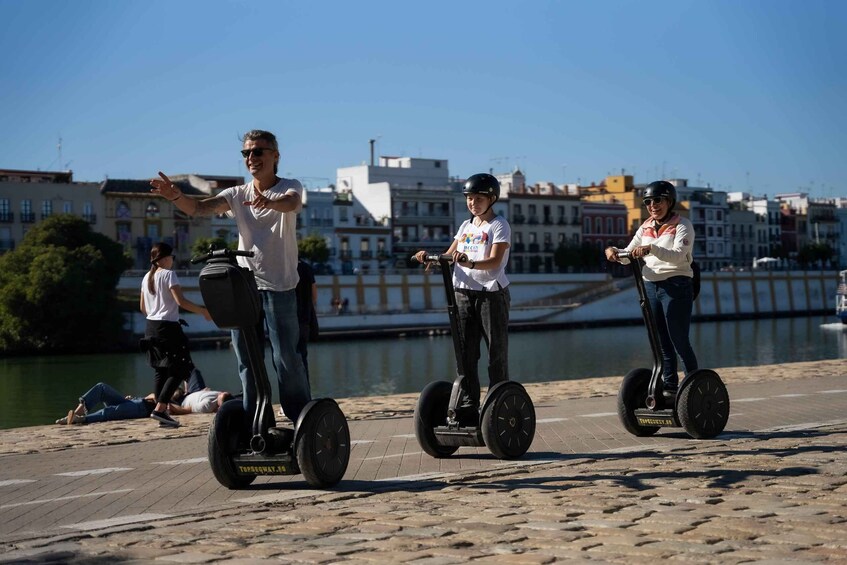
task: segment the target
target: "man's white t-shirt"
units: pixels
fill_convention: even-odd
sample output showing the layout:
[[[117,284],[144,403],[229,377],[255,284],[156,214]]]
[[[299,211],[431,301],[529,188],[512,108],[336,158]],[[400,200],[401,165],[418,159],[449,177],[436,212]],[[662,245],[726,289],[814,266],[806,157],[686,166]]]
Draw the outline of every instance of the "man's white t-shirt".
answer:
[[[151,294],[148,289],[149,272],[143,277],[141,288],[148,320],[179,321],[179,307],[170,289],[181,284],[176,274],[173,270],[158,268],[154,274],[154,287],[157,291],[155,295]]]
[[[495,216],[491,221],[485,222],[480,226],[475,226],[472,220],[466,220],[460,227],[455,238],[457,242],[456,250],[467,255],[469,260],[478,262],[487,258],[491,255],[492,246],[496,243],[510,243],[511,231],[508,222],[500,216]],[[510,251],[507,247],[502,261],[497,269],[489,270],[466,268],[456,263],[453,273],[453,283],[455,288],[460,289],[495,291],[510,285],[505,273]]]
[[[213,406],[216,402],[220,391],[206,390],[189,393],[183,400],[181,404],[183,408],[189,408],[192,413],[211,413]]]
[[[301,203],[295,211],[282,213],[270,209],[258,210],[242,203],[252,201],[255,193],[253,182],[225,189],[219,195],[228,201],[230,208],[228,215],[236,220],[239,234],[239,250],[254,251],[254,257],[238,257],[238,263],[254,272],[259,290],[286,291],[295,288],[299,280],[297,271],[298,253],[296,234],[296,215],[302,208],[302,186],[298,180],[281,178],[277,184],[261,193],[268,199],[275,200],[289,193],[296,193],[301,199]]]

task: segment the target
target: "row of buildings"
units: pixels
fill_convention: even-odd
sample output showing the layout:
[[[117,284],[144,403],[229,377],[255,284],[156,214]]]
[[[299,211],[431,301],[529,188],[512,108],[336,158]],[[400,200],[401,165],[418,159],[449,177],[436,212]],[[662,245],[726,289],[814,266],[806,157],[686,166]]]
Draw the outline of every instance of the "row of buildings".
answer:
[[[463,180],[449,175],[448,160],[381,156],[377,162],[338,169],[335,185],[305,191],[303,211],[298,215],[298,233],[301,237],[315,234],[326,239],[331,259],[320,269],[335,273],[373,273],[404,266],[417,249],[446,250],[460,223],[469,216],[461,192]],[[238,239],[234,222],[226,216],[189,218],[170,203],[150,193],[149,179],[109,179],[98,183],[74,182],[71,172],[0,170],[0,253],[12,249],[32,225],[55,213],[76,214],[90,223],[94,230],[116,239],[135,260],[136,268],[147,268],[150,246],[158,240],[170,242],[177,251],[178,262],[185,263],[196,238],[220,237],[228,241]],[[689,185],[685,179],[671,179],[679,194],[678,211],[691,219],[695,228],[695,256],[704,270],[748,268],[764,258],[779,259],[784,266],[793,266],[801,249],[812,243],[825,244],[834,252],[833,266],[847,266],[847,198],[813,199],[804,193],[781,194],[771,198]],[[644,184],[636,184],[630,174],[613,175],[589,186],[545,183],[528,184],[521,170],[497,175],[503,191],[494,211],[508,219],[512,227],[511,272],[556,272],[555,251],[562,245],[577,247],[587,244],[597,249],[597,266],[602,263],[602,249],[609,245],[623,246],[647,215],[639,200]],[[188,197],[205,198],[245,181],[242,177],[189,174],[171,177]]]

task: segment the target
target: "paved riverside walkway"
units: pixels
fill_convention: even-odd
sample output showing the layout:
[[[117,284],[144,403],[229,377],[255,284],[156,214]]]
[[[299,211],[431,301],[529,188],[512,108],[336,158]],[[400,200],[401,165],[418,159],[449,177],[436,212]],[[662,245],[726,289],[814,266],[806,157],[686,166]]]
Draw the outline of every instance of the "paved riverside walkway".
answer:
[[[580,561],[643,563],[663,559],[705,563],[780,562],[847,562],[847,363],[840,360],[719,370],[730,391],[732,410],[727,430],[716,440],[692,441],[679,429],[663,429],[654,437],[636,438],[626,433],[616,419],[614,397],[620,377],[527,385],[539,416],[536,437],[530,452],[519,461],[501,462],[482,448],[463,448],[451,458],[437,460],[422,454],[412,434],[411,412],[416,395],[340,400],[349,419],[354,446],[346,478],[332,491],[314,491],[299,477],[259,477],[251,488],[232,492],[216,484],[204,455],[209,416],[182,416],[183,427],[168,431],[147,420],[78,426],[47,426],[0,431],[0,562],[37,563],[258,562],[264,560],[295,563],[546,563]]]

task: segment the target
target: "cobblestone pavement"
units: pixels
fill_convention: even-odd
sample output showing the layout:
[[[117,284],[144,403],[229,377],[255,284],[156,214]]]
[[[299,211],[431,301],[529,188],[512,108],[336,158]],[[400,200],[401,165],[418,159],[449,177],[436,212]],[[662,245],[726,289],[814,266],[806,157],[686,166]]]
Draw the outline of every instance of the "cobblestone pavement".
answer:
[[[275,477],[247,491],[234,493],[210,483],[208,466],[198,463],[143,477],[153,484],[143,498],[157,497],[132,521],[94,520],[102,510],[126,503],[129,496],[96,497],[89,502],[53,502],[76,493],[129,490],[126,479],[91,476],[24,494],[27,486],[13,478],[27,472],[36,486],[41,475],[95,463],[103,453],[123,454],[116,465],[140,467],[181,445],[193,455],[203,454],[202,421],[192,435],[167,440],[151,434],[146,422],[133,422],[138,439],[92,442],[93,426],[45,428],[40,439],[23,450],[11,446],[18,431],[1,432],[0,511],[7,526],[0,526],[0,562],[112,563],[119,562],[252,563],[267,560],[295,563],[411,563],[432,565],[458,563],[650,562],[659,559],[706,563],[787,562],[847,562],[847,383],[843,361],[764,367],[759,379],[752,370],[721,369],[734,405],[727,431],[716,440],[695,442],[678,429],[663,430],[654,438],[634,438],[623,432],[614,415],[614,392],[620,378],[528,386],[539,413],[538,437],[526,459],[501,463],[481,449],[463,449],[451,459],[441,461],[414,454],[415,442],[396,433],[411,428],[406,396],[380,399],[381,418],[355,420],[350,427],[358,439],[348,474],[335,492],[307,490],[301,480],[278,485]],[[15,520],[28,519],[31,527],[46,516],[61,525],[9,531]],[[200,500],[178,494],[180,485],[204,496]],[[155,514],[168,496],[180,498],[164,512]],[[353,402],[341,402],[346,412],[356,415]]]

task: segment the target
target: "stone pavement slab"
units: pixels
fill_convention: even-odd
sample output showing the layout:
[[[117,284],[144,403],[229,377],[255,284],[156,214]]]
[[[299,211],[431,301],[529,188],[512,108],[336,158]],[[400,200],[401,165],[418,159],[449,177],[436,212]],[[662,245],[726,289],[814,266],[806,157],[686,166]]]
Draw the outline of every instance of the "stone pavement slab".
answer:
[[[482,449],[462,449],[452,458],[438,461],[422,454],[409,434],[411,423],[400,398],[391,417],[353,419],[354,456],[344,481],[333,492],[307,489],[301,479],[270,477],[243,491],[228,491],[215,483],[205,461],[203,431],[172,437],[133,421],[134,441],[90,445],[87,433],[73,449],[59,447],[58,437],[72,447],[75,433],[94,426],[43,429],[45,447],[16,450],[1,431],[0,502],[0,562],[166,561],[251,563],[266,560],[294,563],[465,563],[645,562],[664,558],[704,563],[781,562],[847,562],[847,382],[841,362],[818,367],[779,366],[768,381],[734,377],[731,370],[720,370],[730,388],[732,415],[726,433],[712,441],[694,441],[679,430],[663,430],[653,438],[635,438],[623,432],[614,415],[614,398],[596,382],[571,382],[572,390],[554,383],[527,387],[539,410],[538,436],[529,454],[518,462],[501,462]],[[391,401],[379,401],[390,412]]]

